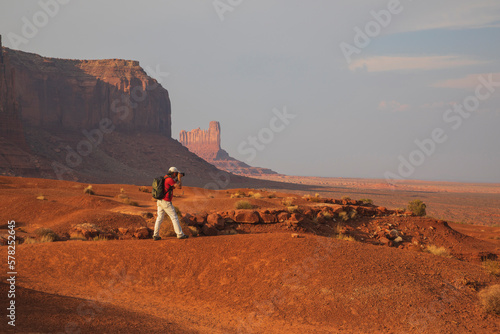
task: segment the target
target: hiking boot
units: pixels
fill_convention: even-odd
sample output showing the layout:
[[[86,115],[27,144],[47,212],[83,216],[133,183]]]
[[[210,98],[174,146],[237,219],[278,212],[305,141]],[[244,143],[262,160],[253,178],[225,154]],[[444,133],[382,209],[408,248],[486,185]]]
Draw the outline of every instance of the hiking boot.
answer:
[[[156,241],[161,240],[161,237],[159,236],[153,236],[153,240]]]
[[[183,236],[179,236],[176,238],[181,239],[186,239],[189,237],[186,235],[181,235]]]

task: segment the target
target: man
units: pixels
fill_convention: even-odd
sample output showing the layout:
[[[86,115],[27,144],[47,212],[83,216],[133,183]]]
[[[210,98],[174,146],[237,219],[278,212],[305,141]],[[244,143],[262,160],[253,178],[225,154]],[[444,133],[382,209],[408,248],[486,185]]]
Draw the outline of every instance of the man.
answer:
[[[180,225],[179,219],[172,203],[173,191],[177,185],[181,190],[182,186],[181,179],[182,175],[176,167],[171,167],[165,177],[165,190],[166,194],[164,198],[160,200],[157,200],[157,219],[155,223],[153,239],[156,241],[162,239],[159,235],[160,227],[164,218],[165,212],[169,216],[171,220],[176,234],[178,239],[185,239],[189,237],[184,234]]]

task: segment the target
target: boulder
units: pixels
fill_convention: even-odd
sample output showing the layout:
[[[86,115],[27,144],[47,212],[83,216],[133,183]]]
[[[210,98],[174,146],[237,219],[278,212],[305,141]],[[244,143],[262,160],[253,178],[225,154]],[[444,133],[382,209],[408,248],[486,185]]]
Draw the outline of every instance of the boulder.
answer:
[[[260,212],[260,216],[263,223],[268,224],[278,223],[278,219],[276,215],[275,214],[271,214],[268,210],[267,212]]]
[[[223,230],[225,226],[225,219],[218,214],[216,213],[212,213],[214,214],[209,214],[207,217],[207,221],[206,225],[208,226],[217,228],[219,230]]]
[[[277,218],[279,222],[283,222],[289,219],[290,217],[290,213],[288,212],[281,212],[277,214]]]
[[[237,210],[235,213],[235,221],[239,223],[256,224],[260,222],[260,218],[258,213],[257,211],[249,210]]]
[[[150,237],[150,230],[146,227],[139,227],[138,229],[137,227],[134,233],[134,237],[138,238],[139,239],[146,239]]]
[[[204,225],[201,230],[202,234],[206,236],[214,236],[218,235],[219,231],[213,226]]]

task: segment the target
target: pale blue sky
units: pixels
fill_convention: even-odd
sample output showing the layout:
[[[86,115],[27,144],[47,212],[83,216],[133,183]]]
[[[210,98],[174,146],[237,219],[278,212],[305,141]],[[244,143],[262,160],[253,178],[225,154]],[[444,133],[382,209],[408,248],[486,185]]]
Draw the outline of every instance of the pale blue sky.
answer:
[[[141,65],[170,73],[161,83],[169,90],[172,104],[173,135],[176,140],[181,129],[207,128],[210,120],[220,121],[222,130],[222,145],[232,156],[255,166],[267,167],[286,174],[319,176],[383,178],[388,175],[397,175],[412,179],[500,182],[500,85],[454,129],[458,113],[446,114],[452,104],[460,104],[475,94],[479,75],[500,83],[500,1],[439,0],[435,1],[365,1],[233,0],[149,1],[43,0],[38,1],[1,1],[0,6],[0,31],[6,46],[51,57],[86,59],[120,58],[139,60]],[[367,25],[371,30],[370,44],[359,48],[348,64],[340,45],[355,46],[356,26],[365,33]],[[435,145],[432,154],[424,155],[414,141],[430,139],[435,128],[443,129],[446,141]],[[270,138],[269,132],[275,109],[282,110],[296,116]],[[37,32],[28,38],[23,37],[25,21],[34,22],[34,15],[41,23]],[[372,11],[379,12],[388,8],[394,12],[385,26],[375,21]],[[66,3],[47,7],[53,14],[45,23],[42,4]],[[259,136],[266,142],[258,141],[259,150],[253,148],[248,136]],[[401,173],[401,160],[407,160],[412,170]],[[11,39],[15,35],[26,38],[21,42]],[[219,14],[213,4],[219,4]]]

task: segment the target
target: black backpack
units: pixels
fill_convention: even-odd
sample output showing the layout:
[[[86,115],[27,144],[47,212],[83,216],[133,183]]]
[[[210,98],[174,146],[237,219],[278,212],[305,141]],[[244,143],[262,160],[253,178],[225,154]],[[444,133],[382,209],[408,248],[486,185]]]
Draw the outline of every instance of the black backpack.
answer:
[[[158,200],[160,200],[164,198],[167,194],[171,194],[172,192],[172,187],[171,185],[166,193],[165,190],[165,177],[161,176],[155,178],[152,185],[152,197]]]

